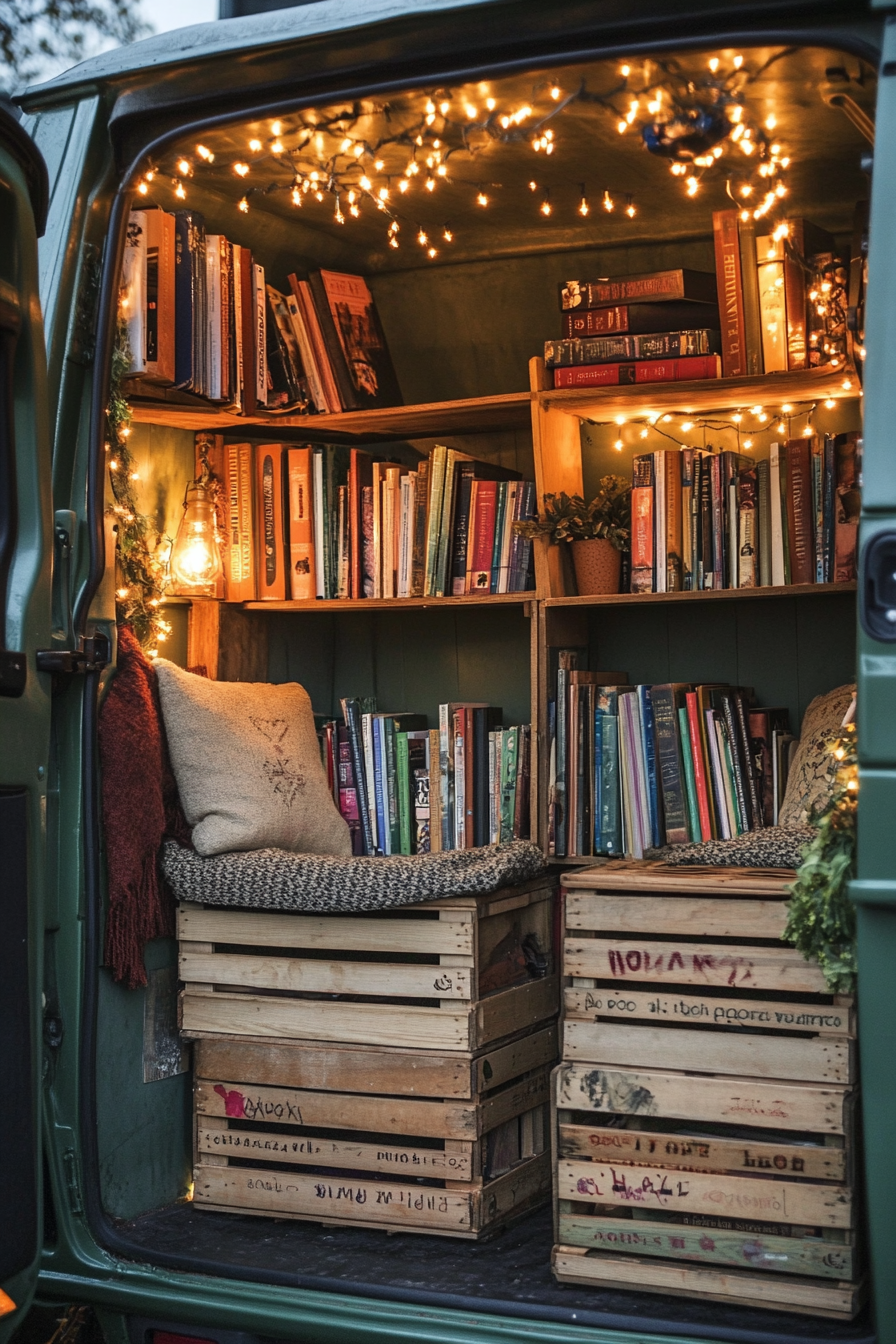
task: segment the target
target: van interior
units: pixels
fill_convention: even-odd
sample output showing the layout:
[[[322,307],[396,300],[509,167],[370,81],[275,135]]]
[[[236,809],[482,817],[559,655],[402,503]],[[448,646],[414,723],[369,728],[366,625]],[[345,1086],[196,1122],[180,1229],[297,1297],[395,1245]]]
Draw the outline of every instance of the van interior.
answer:
[[[688,171],[648,147],[639,131],[646,103],[677,97],[708,81],[742,91],[777,161],[778,192],[763,214],[800,216],[830,231],[850,256],[856,203],[868,197],[866,121],[874,116],[875,72],[860,56],[822,48],[772,46],[648,53],[373,94],[181,134],[147,162],[135,205],[201,211],[208,229],[251,248],[277,289],[322,266],[368,278],[407,406],[527,391],[529,360],[561,332],[557,288],[571,277],[616,276],[676,267],[714,271],[712,210],[762,207],[768,187],[742,137],[714,156],[710,129],[703,163]],[[681,1298],[557,1285],[550,1274],[551,1212],[546,1207],[482,1244],[205,1210],[191,1202],[191,1072],[144,1082],[150,1032],[146,993],[123,988],[100,966],[95,1056],[96,1175],[113,1250],[132,1259],[223,1276],[584,1326],[739,1340],[871,1340],[868,1312],[848,1324],[773,1311],[723,1307]],[[247,610],[243,615],[253,664],[272,683],[297,680],[309,690],[315,712],[338,716],[341,695],[366,695],[436,716],[438,703],[471,691],[525,723],[530,717],[530,615],[519,606],[305,613]],[[626,668],[632,681],[649,680],[656,644],[698,647],[705,675],[719,644],[737,640],[762,704],[790,704],[796,721],[811,696],[854,677],[854,595],[822,592],[802,606],[789,600],[705,604],[689,613],[625,607],[589,611],[593,665]],[[143,387],[130,389],[134,415],[130,444],[140,473],[140,502],[163,540],[176,533],[186,483],[194,476],[194,428],[216,429],[215,414],[188,393]],[[855,381],[825,403],[743,408],[743,423],[701,426],[702,442],[766,454],[774,417],[787,414],[794,434],[807,422],[820,433],[860,426],[860,388]],[[388,439],[390,451],[413,463],[438,441],[534,475],[527,408],[498,420],[491,431]],[[642,424],[583,423],[585,498],[608,471],[626,476],[643,440]],[[307,443],[321,437],[309,424],[223,429],[226,439]],[[169,600],[167,656],[186,666],[189,602]],[[160,939],[147,948],[147,969],[174,990],[176,946]],[[363,172],[344,176],[337,191],[320,165],[349,157],[357,143]],[[651,428],[669,445],[683,434],[678,418]],[[343,417],[326,441],[357,441]]]

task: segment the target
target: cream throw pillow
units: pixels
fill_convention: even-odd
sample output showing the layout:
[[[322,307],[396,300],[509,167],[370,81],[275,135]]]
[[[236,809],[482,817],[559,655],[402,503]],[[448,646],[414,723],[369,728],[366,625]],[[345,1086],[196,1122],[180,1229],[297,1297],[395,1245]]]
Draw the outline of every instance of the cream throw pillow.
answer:
[[[309,696],[297,683],[279,685],[215,681],[189,673],[165,659],[155,661],[168,746],[182,804],[197,853],[205,857],[227,852],[277,848],[300,853],[351,856],[350,829],[334,804],[322,764]]]

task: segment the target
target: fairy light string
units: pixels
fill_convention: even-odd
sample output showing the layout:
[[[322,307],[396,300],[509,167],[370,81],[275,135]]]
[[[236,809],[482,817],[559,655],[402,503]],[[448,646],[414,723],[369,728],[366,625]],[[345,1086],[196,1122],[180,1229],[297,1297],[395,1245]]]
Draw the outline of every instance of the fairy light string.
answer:
[[[708,58],[700,68],[685,68],[673,59],[623,62],[615,72],[613,86],[605,93],[589,88],[585,79],[569,90],[551,75],[537,81],[527,99],[511,104],[490,94],[491,85],[479,85],[476,92],[439,88],[390,102],[356,101],[332,111],[294,113],[253,134],[242,150],[225,155],[200,142],[167,164],[149,164],[135,187],[142,197],[163,185],[181,202],[187,199],[189,182],[215,166],[232,174],[241,189],[236,208],[246,214],[257,199],[284,193],[296,209],[323,205],[341,226],[374,209],[385,217],[388,246],[400,248],[402,225],[409,238],[434,230],[410,205],[447,190],[486,210],[500,195],[503,186],[476,171],[492,148],[523,148],[540,160],[554,160],[563,154],[563,115],[580,104],[593,104],[607,113],[606,137],[636,135],[651,154],[668,160],[687,197],[697,197],[707,173],[723,174],[730,198],[757,220],[777,211],[787,194],[786,173],[791,159],[776,136],[777,120],[771,112],[762,121],[749,105],[749,87],[786,51],[779,51],[757,69],[749,69],[742,56]],[[572,181],[561,202],[557,178],[530,182],[535,218],[586,217],[593,211],[584,182]],[[631,221],[640,212],[633,191],[596,183],[595,199],[606,213]],[[434,260],[439,250],[428,241],[425,252]]]

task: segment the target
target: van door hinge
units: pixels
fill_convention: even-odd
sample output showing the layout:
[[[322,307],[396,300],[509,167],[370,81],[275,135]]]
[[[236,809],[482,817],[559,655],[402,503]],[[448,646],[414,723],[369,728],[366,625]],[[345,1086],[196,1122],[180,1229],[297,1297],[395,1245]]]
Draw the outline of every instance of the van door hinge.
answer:
[[[64,1151],[63,1160],[69,1204],[72,1213],[77,1216],[83,1216],[83,1207],[77,1161],[77,1156],[73,1148],[69,1148]]]
[[[36,662],[38,670],[57,675],[73,675],[102,670],[109,663],[110,653],[110,644],[108,638],[101,633],[82,641],[81,647],[77,649],[59,649],[39,650],[36,654]]]

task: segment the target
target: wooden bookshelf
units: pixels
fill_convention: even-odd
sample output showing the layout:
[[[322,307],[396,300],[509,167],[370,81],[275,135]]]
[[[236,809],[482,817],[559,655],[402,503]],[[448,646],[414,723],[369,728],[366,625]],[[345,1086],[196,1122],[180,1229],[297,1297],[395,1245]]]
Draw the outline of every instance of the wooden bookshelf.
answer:
[[[824,368],[731,379],[717,379],[608,388],[544,389],[537,393],[538,404],[544,411],[559,410],[583,420],[612,421],[618,414],[630,419],[646,416],[653,412],[690,414],[760,405],[774,415],[783,403],[809,402],[820,398],[849,399],[860,395],[858,378],[848,370],[833,371]]]
[[[546,598],[544,604],[547,608],[566,607],[617,606],[674,603],[690,603],[708,601],[737,601],[754,599],[823,596],[839,593],[854,593],[857,587],[856,581],[836,583],[772,586],[737,589],[704,590],[664,593],[627,593]]]
[[[361,440],[397,441],[457,435],[529,429],[532,394],[528,391],[444,402],[322,415],[305,415],[259,411],[247,418],[218,408],[196,397],[142,383],[130,386],[128,391],[133,423],[145,423],[189,430],[237,431],[257,438],[259,431],[275,435],[289,430],[287,437],[298,437],[292,432],[299,429],[302,441],[327,443]]]
[[[243,609],[254,611],[333,612],[390,610],[416,610],[452,607],[524,605],[535,600],[536,592],[516,592],[503,594],[468,594],[460,596],[371,599],[289,600],[268,600],[243,602]]]

